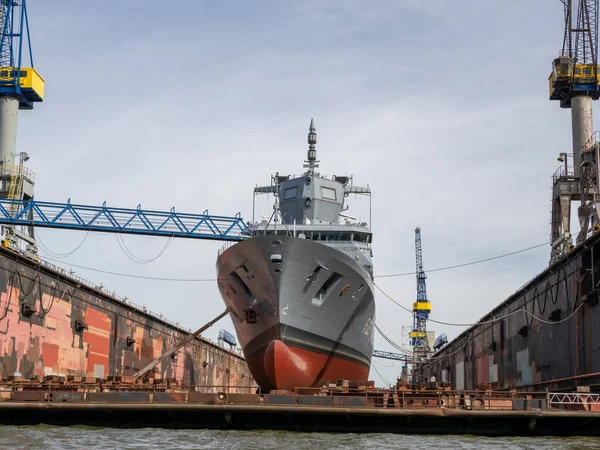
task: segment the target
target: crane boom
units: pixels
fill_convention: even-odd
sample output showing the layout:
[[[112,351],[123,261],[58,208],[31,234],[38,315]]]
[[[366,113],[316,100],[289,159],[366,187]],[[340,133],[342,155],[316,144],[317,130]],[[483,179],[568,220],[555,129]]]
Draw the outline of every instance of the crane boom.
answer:
[[[595,68],[597,63],[598,41],[598,0],[579,0],[577,15],[577,26],[573,31],[575,34],[574,43],[575,41],[574,58],[578,64],[593,64]]]
[[[415,230],[416,279],[417,279],[417,298],[413,305],[413,329],[411,333],[411,341],[413,348],[413,360],[417,362],[422,361],[428,357],[430,351],[427,336],[426,323],[431,310],[431,304],[427,298],[426,281],[426,276],[423,265],[421,238],[421,230],[418,226]],[[413,374],[413,378],[419,382],[418,366]]]
[[[417,287],[417,302],[427,302],[427,296],[425,278],[426,280],[426,275],[423,269],[423,265],[422,250],[420,228],[417,227],[415,230],[415,243],[416,265]]]
[[[572,0],[561,0],[564,6],[564,17],[565,23],[563,41],[563,45],[561,55],[572,57],[572,37],[571,33],[572,25]]]

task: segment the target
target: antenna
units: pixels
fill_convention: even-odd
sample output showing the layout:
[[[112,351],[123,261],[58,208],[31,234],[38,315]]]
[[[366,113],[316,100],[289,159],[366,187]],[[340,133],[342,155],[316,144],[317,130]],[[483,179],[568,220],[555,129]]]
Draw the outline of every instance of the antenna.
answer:
[[[316,129],[314,123],[314,119],[311,119],[308,136],[308,140],[309,148],[307,154],[307,159],[303,167],[310,169],[307,171],[311,174],[314,174],[314,169],[319,167],[318,163],[320,162],[316,160],[316,146],[317,140]]]

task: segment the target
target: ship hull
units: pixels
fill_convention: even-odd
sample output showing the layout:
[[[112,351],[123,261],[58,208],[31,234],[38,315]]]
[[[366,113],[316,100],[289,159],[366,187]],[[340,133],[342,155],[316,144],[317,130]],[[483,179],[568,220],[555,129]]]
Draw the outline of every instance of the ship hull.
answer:
[[[224,251],[217,260],[219,290],[226,304],[233,309],[232,319],[250,370],[260,387],[265,391],[315,386],[326,380],[348,379],[367,380],[373,347],[373,327],[375,312],[372,283],[369,277],[353,258],[333,248],[320,243],[288,236],[260,236],[237,244]]]

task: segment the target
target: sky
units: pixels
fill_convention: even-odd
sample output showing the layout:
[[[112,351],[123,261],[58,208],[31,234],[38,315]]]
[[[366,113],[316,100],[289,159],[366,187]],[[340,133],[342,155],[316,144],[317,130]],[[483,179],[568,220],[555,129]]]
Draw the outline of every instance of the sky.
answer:
[[[253,186],[268,185],[273,172],[302,174],[309,120],[314,117],[318,136],[317,150],[322,174],[353,174],[355,183],[372,189],[372,222],[375,275],[411,272],[415,267],[414,228],[422,227],[424,270],[478,260],[548,242],[552,177],[559,152],[571,152],[570,113],[548,100],[548,74],[562,44],[563,22],[561,2],[506,0],[502,2],[389,0],[227,1],[223,2],[132,0],[116,3],[83,0],[28,1],[28,8],[35,67],[46,80],[45,102],[20,114],[17,147],[31,156],[28,166],[35,171],[37,200],[113,206],[147,208],[232,216],[238,212],[251,220]],[[168,245],[161,257],[145,265],[131,261],[122,251],[115,235],[41,229],[39,239],[55,255],[72,253],[57,264],[195,330],[224,309],[215,281],[166,282],[111,275],[75,266],[153,277],[213,279],[219,242],[123,236],[126,245],[138,259],[152,260]],[[431,273],[426,280],[434,320],[473,323],[549,264],[549,246],[479,265]],[[413,317],[380,294],[376,295],[377,323],[395,342],[402,342],[402,327],[410,327]],[[417,293],[414,275],[374,279],[389,296],[410,309]],[[375,359],[371,376],[378,384],[395,383],[401,364]],[[348,203],[359,219],[369,219],[365,202],[350,196]],[[454,337],[465,328],[429,324],[428,329]],[[234,330],[228,318],[203,335],[215,339],[219,328]],[[394,351],[380,336],[376,336],[376,349]],[[261,199],[259,214],[269,214],[270,205]]]

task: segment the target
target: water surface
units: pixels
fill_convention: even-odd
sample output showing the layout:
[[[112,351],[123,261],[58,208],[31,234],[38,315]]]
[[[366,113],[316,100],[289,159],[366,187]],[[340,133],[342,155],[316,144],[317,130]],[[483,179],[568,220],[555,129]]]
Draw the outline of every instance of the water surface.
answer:
[[[272,431],[234,431],[139,429],[126,430],[120,429],[84,427],[58,427],[41,425],[39,426],[0,426],[0,447],[14,449],[107,449],[145,449],[150,448],[173,449],[291,449],[295,450],[344,449],[384,450],[389,449],[423,450],[458,449],[518,449],[547,450],[564,449],[583,450],[600,448],[600,438],[533,438],[511,437],[496,438],[465,435],[448,435],[442,436],[386,434],[351,434],[307,433]]]

